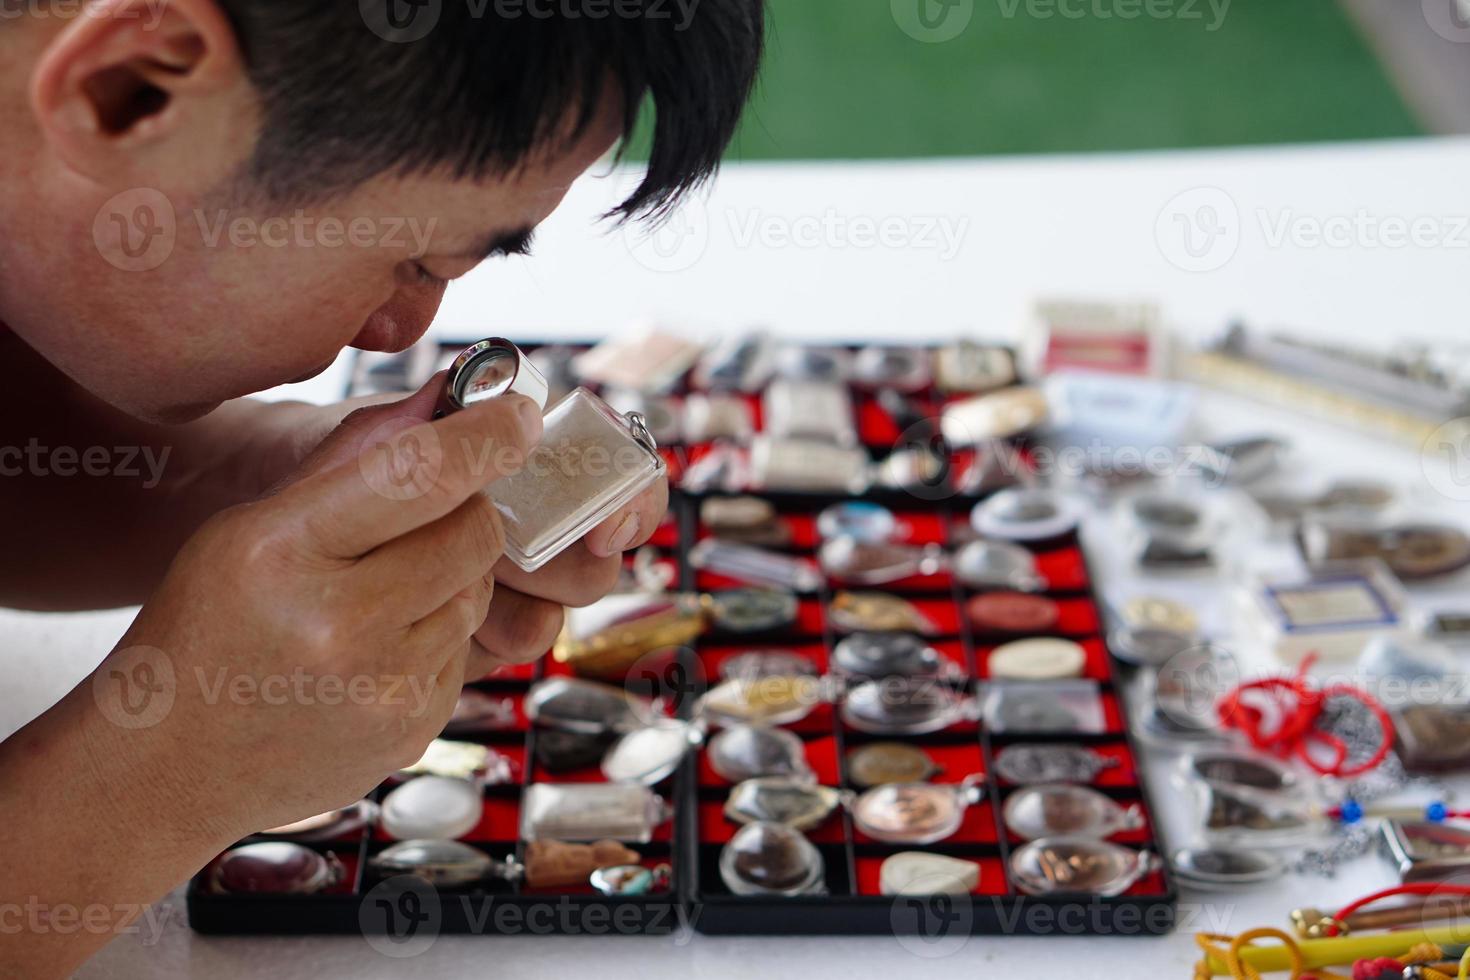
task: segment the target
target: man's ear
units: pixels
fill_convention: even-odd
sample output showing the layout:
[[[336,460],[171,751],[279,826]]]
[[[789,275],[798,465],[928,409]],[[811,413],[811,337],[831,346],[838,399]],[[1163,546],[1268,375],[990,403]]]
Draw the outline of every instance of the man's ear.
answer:
[[[63,162],[79,174],[106,182],[143,168],[154,172],[170,158],[193,169],[222,147],[213,141],[239,125],[240,94],[247,91],[244,63],[233,28],[215,0],[104,0],[86,5],[83,14],[61,31],[43,52],[32,77],[30,102],[44,139]]]

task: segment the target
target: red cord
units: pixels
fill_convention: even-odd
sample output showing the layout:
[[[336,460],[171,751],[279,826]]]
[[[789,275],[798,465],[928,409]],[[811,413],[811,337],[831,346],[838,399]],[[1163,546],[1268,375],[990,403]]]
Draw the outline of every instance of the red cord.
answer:
[[[1337,922],[1344,922],[1349,916],[1367,906],[1383,899],[1403,895],[1423,895],[1430,896],[1453,895],[1470,896],[1470,886],[1428,882],[1402,885],[1379,891],[1357,900],[1339,910],[1332,918]],[[1335,926],[1328,929],[1331,935],[1337,935],[1338,931]]]
[[[1307,674],[1317,655],[1309,653],[1293,676],[1264,678],[1238,685],[1218,703],[1217,712],[1223,726],[1241,730],[1255,748],[1282,757],[1295,755],[1317,773],[1343,778],[1357,776],[1378,766],[1392,749],[1393,727],[1388,714],[1370,694],[1346,684],[1336,684],[1320,691],[1310,684]],[[1346,766],[1347,747],[1339,737],[1315,727],[1328,698],[1340,695],[1354,698],[1366,706],[1379,722],[1383,736],[1381,744],[1368,760],[1353,766]],[[1245,702],[1242,696],[1253,691],[1263,692],[1271,699],[1281,719],[1272,732],[1265,731],[1265,711],[1260,707]],[[1319,763],[1310,749],[1314,746],[1326,746],[1330,757],[1329,764]]]

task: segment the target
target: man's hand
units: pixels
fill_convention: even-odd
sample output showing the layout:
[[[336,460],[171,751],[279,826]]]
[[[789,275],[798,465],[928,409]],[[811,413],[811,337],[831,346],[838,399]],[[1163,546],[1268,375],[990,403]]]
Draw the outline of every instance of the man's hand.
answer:
[[[584,607],[610,592],[622,568],[622,554],[646,543],[664,518],[669,496],[667,481],[662,479],[596,527],[586,537],[534,573],[526,573],[508,559],[502,559],[493,570],[498,585],[483,629],[477,630],[466,676],[469,681],[481,678],[501,665],[524,662],[528,650],[535,656],[548,650],[560,631],[565,607]],[[305,454],[309,465],[348,460],[372,450],[370,443],[399,428],[430,418],[445,379],[441,372],[417,393],[397,402],[384,403],[379,396],[343,416],[343,405],[320,409],[317,419],[304,423],[294,440],[296,454]],[[326,441],[320,437],[333,423],[337,427]]]

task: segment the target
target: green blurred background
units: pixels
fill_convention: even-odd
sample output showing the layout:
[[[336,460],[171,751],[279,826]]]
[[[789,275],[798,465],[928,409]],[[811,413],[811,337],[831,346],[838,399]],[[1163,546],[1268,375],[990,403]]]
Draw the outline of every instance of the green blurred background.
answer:
[[[731,159],[869,158],[1144,149],[1408,136],[1423,132],[1354,25],[1334,0],[1232,0],[1220,18],[1208,0],[1161,0],[1169,17],[1126,19],[1116,16],[1131,0],[1064,0],[1079,18],[1036,15],[1050,8],[1045,0],[973,0],[973,16],[957,37],[936,44],[917,40],[899,26],[901,6],[940,0],[772,0],[770,50],[758,96],[732,151]]]

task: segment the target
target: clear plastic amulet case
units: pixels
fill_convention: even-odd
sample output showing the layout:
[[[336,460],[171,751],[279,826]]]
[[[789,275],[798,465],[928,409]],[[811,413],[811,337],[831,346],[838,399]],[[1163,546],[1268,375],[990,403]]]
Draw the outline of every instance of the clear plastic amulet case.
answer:
[[[521,470],[492,484],[485,490],[505,521],[506,555],[525,571],[536,571],[657,481],[667,469],[640,414],[620,415],[589,389],[577,388],[547,409],[548,386],[544,377],[512,342],[494,338],[469,347],[452,364],[437,414],[441,416],[511,391],[531,397],[544,411],[544,432]]]

